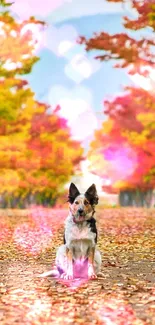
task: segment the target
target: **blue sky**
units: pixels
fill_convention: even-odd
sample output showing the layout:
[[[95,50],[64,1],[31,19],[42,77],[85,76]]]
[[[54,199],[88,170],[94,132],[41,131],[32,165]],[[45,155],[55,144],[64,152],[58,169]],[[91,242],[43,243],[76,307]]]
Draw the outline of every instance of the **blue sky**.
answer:
[[[44,2],[39,2],[36,0],[15,0],[13,7],[14,13],[20,18],[28,18],[31,14],[42,19],[47,23],[47,27],[42,36],[40,49],[37,54],[40,56],[40,60],[34,67],[32,72],[27,78],[38,100],[48,102],[54,108],[59,104],[62,108],[60,114],[68,119],[68,123],[71,128],[74,138],[86,141],[92,137],[94,130],[100,126],[102,120],[105,118],[103,114],[103,99],[112,97],[123,91],[123,86],[133,83],[126,73],[123,69],[113,69],[113,62],[102,63],[93,58],[96,54],[95,51],[88,53],[85,51],[84,46],[79,45],[76,41],[80,34],[88,38],[92,36],[94,32],[106,31],[112,34],[124,31],[122,23],[122,18],[124,14],[131,14],[131,9],[126,6],[123,9],[122,4],[117,4],[109,3],[105,0],[44,0]]]
[[[40,56],[40,60],[33,69],[33,72],[28,78],[39,99],[43,99],[48,100],[48,95],[49,89],[57,84],[63,85],[67,88],[81,87],[82,86],[90,89],[93,96],[93,100],[94,104],[93,107],[95,111],[99,111],[103,109],[103,100],[105,96],[113,95],[116,91],[116,93],[122,90],[122,86],[131,81],[130,80],[125,72],[121,69],[113,69],[113,62],[99,63],[99,69],[87,79],[84,79],[77,85],[76,81],[68,77],[65,73],[64,68],[66,64],[66,58],[60,57],[56,55],[48,49],[43,49],[39,54]],[[60,28],[66,25],[74,26],[77,31],[79,35],[83,35],[89,37],[96,31],[102,31],[103,29],[112,33],[117,30],[118,32],[122,30],[121,19],[121,14],[108,14],[106,15],[97,15],[93,16],[93,20],[91,16],[69,20],[64,23],[58,23],[54,25],[58,28]],[[90,52],[85,54],[86,57],[90,58],[94,61],[97,61],[94,59],[96,52]],[[79,45],[77,48],[77,52],[84,52],[83,47]],[[50,27],[50,21],[49,24]]]

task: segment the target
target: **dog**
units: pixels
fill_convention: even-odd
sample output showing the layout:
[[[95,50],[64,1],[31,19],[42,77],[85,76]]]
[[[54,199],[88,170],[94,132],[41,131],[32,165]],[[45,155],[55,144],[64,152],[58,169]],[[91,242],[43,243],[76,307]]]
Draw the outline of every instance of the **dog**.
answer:
[[[64,244],[59,247],[56,254],[56,265],[55,270],[46,272],[41,276],[47,276],[51,275],[56,276],[63,279],[71,280],[77,278],[82,278],[95,279],[100,271],[101,265],[101,256],[100,252],[96,248],[98,236],[96,221],[94,217],[95,211],[95,207],[98,203],[98,197],[96,187],[93,183],[84,194],[80,194],[79,190],[77,188],[74,183],[71,183],[69,189],[68,201],[69,203],[69,214],[65,222]]]

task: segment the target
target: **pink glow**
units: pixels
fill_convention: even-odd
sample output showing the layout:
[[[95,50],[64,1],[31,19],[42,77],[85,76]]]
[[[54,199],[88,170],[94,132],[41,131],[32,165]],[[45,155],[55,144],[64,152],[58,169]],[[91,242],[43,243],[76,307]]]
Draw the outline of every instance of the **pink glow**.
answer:
[[[50,246],[52,238],[52,230],[48,227],[42,225],[40,227],[37,225],[34,227],[29,226],[29,225],[25,223],[19,226],[18,226],[14,232],[13,238],[16,245],[19,249],[24,250],[25,253],[29,253],[34,255],[38,254],[49,246]]]
[[[136,321],[137,319],[135,313],[130,305],[126,303],[123,299],[122,299],[113,298],[106,301],[103,301],[103,306],[101,307],[97,313],[98,314],[100,319],[104,322],[105,325],[131,325],[135,323],[136,325]]]
[[[14,4],[12,5],[12,9],[20,18],[24,18],[25,19],[30,17],[31,16],[39,15],[44,17],[45,16],[49,14],[56,9],[62,5],[67,0],[46,0],[42,1],[34,0],[26,0],[28,1],[22,0],[14,0]]]
[[[116,144],[109,146],[103,153],[106,160],[109,161],[108,172],[112,181],[113,182],[119,180],[123,180],[132,175],[135,170],[137,166],[137,156],[135,152],[128,146],[122,144],[121,146]]]
[[[73,270],[74,278],[79,279],[77,278],[88,280],[88,260],[84,261],[85,260],[77,260],[75,264],[75,261],[73,265]]]
[[[28,223],[24,223],[20,225],[15,229],[13,237],[15,243],[18,248],[22,250],[26,253],[29,253],[35,255],[39,254],[51,245],[52,238],[53,234],[57,231],[64,222],[64,220],[66,217],[66,210],[50,209],[39,207],[34,207],[30,209],[28,216]]]
[[[53,208],[54,209],[48,208],[44,208],[41,206],[34,206],[30,209],[29,216],[29,220],[33,222],[40,227],[46,226],[48,227],[52,227],[52,232],[54,232],[58,230],[63,224],[65,219],[67,216],[66,210],[61,209],[57,209]]]
[[[59,279],[56,281],[63,285],[67,286],[69,289],[69,290],[73,291],[77,289],[88,282],[88,279],[84,278],[86,279],[76,278],[78,279],[69,280]]]

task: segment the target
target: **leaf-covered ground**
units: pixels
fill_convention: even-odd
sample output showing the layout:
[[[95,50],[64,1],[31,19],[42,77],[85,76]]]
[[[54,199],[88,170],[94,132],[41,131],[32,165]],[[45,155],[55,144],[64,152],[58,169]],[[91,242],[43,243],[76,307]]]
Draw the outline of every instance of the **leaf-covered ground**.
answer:
[[[31,211],[0,211],[0,324],[4,325],[23,324],[29,325],[50,324],[72,324],[134,325],[155,324],[155,210],[131,209],[98,209],[97,215],[99,232],[99,241],[98,246],[102,253],[102,273],[97,280],[87,281],[60,281],[50,278],[36,278],[38,274],[50,269],[54,261],[56,249],[62,243],[63,223],[68,211],[60,210],[45,210],[38,208]]]

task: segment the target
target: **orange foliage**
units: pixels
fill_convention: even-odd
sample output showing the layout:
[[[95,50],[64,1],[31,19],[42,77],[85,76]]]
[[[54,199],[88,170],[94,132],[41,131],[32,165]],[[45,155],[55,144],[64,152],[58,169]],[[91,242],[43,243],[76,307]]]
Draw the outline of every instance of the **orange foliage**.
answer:
[[[103,50],[103,54],[97,56],[98,59],[105,61],[112,59],[117,61],[116,67],[129,68],[131,73],[144,73],[142,66],[148,66],[155,67],[155,60],[154,49],[155,43],[154,34],[151,33],[144,37],[142,36],[138,39],[129,36],[127,32],[111,35],[103,31],[99,33],[95,33],[89,40],[82,36],[79,40],[80,43],[86,45],[86,51],[95,50]],[[139,30],[146,27],[150,27],[153,32],[155,29],[155,7],[154,0],[141,0],[143,1],[130,0],[129,2],[133,8],[137,13],[136,19],[131,19],[125,16],[124,19],[123,24],[126,29],[133,30]],[[106,0],[113,2],[123,2],[125,7],[125,1],[121,0]]]
[[[101,129],[95,133],[95,139],[91,145],[91,149],[89,153],[89,158],[91,162],[91,168],[93,172],[99,175],[106,180],[108,185],[103,186],[111,192],[115,192],[121,189],[131,189],[140,188],[142,189],[153,188],[155,183],[155,108],[154,104],[155,100],[155,96],[150,94],[146,91],[134,88],[129,88],[127,93],[110,101],[105,101],[105,112],[109,117],[108,121],[104,122]]]
[[[72,140],[69,127],[67,125],[67,121],[57,115],[57,107],[50,116],[48,112],[49,106],[36,101],[27,81],[20,79],[18,75],[24,75],[30,72],[34,64],[38,59],[35,55],[35,51],[37,42],[32,31],[37,26],[41,28],[44,24],[32,17],[28,21],[18,22],[12,17],[8,11],[3,10],[0,14],[0,28],[1,32],[0,45],[0,56],[1,60],[0,71],[0,182],[1,184],[0,191],[3,200],[9,202],[15,198],[21,197],[23,201],[26,198],[34,197],[36,203],[36,196],[41,203],[42,198],[50,204],[56,197],[58,193],[64,192],[64,185],[74,173],[82,158],[83,150],[78,142]],[[7,6],[5,0],[3,0],[0,5]]]

